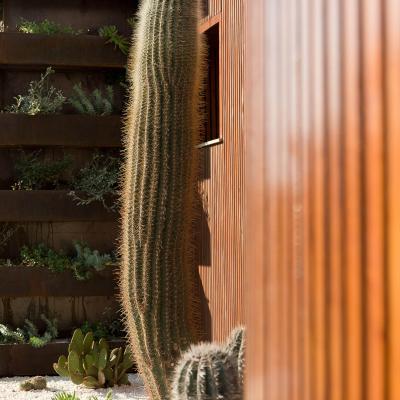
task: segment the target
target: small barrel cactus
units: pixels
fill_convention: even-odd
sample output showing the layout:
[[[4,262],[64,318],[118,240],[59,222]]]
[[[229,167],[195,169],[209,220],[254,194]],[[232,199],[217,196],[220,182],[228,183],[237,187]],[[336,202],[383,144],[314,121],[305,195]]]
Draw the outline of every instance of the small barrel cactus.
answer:
[[[73,383],[78,385],[82,384],[89,388],[95,389],[105,387],[111,387],[115,385],[129,385],[127,372],[134,364],[131,354],[128,349],[116,348],[110,351],[108,342],[103,338],[98,342],[94,340],[92,332],[88,332],[84,337],[82,333],[79,329],[74,332],[68,351],[69,351],[68,357],[63,355],[59,357],[58,362],[53,364],[53,368],[60,376],[69,377]]]
[[[218,400],[222,399],[231,400],[241,400],[243,397],[243,373],[244,351],[244,328],[237,328],[233,332],[229,340],[225,345],[208,344],[207,343],[194,346],[183,356],[175,371],[175,375],[173,383],[173,400]]]

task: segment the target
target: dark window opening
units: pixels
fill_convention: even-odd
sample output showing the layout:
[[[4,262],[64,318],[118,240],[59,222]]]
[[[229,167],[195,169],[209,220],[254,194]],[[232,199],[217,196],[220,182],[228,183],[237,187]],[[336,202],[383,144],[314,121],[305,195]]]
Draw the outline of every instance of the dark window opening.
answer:
[[[208,62],[207,81],[205,93],[206,121],[205,120],[204,138],[203,142],[206,142],[220,138],[219,129],[220,122],[219,109],[219,51],[219,24],[216,24],[206,31],[205,34],[207,38],[208,56]]]

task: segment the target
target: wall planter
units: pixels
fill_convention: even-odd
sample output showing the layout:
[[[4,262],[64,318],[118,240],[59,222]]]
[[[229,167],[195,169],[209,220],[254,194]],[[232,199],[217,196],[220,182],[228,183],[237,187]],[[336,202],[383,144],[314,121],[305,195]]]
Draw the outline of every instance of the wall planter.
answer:
[[[8,267],[6,266],[0,267],[0,292],[2,297],[29,297],[40,296],[44,297],[95,296],[114,296],[117,291],[117,281],[114,267],[107,267],[102,271],[94,273],[91,279],[84,281],[77,280],[70,271],[59,273],[55,273],[45,268],[36,267],[16,266]]]
[[[59,222],[98,221],[117,221],[117,214],[106,210],[101,203],[97,202],[86,206],[78,206],[68,194],[68,191],[50,190],[16,191],[6,190],[0,190],[0,221],[7,222]]]
[[[121,117],[117,115],[113,116],[67,115],[60,114],[52,115],[40,115],[32,116],[20,114],[16,114],[0,113],[0,124],[1,128],[0,143],[0,148],[7,147],[33,146],[38,147],[54,146],[75,147],[108,147],[112,148],[121,146],[121,132],[122,126]]]
[[[53,375],[56,375],[52,367],[53,363],[57,361],[58,357],[63,354],[67,354],[68,345],[70,340],[64,339],[58,339],[41,348],[37,349],[28,344],[6,344],[0,345],[0,377],[13,376]],[[124,340],[109,340],[111,348],[119,347],[124,345]]]
[[[69,35],[51,35],[53,36],[34,34],[10,33],[0,33],[0,65],[7,66],[18,66],[26,68],[31,67],[41,67],[50,65],[56,68],[61,68],[65,69],[74,68],[114,68],[121,69],[125,67],[126,61],[126,57],[121,52],[114,50],[113,46],[105,44],[105,40],[95,35],[81,35],[77,36]]]

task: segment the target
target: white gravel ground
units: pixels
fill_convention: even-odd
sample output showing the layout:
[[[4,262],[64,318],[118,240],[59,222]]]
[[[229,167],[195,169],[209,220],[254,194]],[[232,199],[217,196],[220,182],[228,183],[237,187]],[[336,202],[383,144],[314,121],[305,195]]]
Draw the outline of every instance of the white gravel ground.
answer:
[[[51,400],[56,393],[63,391],[76,394],[82,400],[88,400],[90,396],[97,396],[99,400],[103,400],[110,389],[103,389],[93,390],[80,386],[74,385],[70,380],[60,377],[47,377],[47,390],[24,392],[19,389],[19,383],[27,378],[22,377],[4,378],[0,378],[0,400]],[[118,386],[111,388],[113,396],[112,397],[113,400],[145,400],[149,399],[145,395],[143,385],[139,376],[135,374],[130,374],[129,378],[132,386]]]

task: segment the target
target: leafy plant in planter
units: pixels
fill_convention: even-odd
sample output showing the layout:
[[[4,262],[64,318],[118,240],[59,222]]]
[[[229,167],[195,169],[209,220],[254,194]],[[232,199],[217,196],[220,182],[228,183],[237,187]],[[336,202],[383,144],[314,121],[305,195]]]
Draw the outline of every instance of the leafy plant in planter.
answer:
[[[106,25],[99,28],[98,32],[100,37],[106,39],[106,44],[113,44],[115,49],[119,49],[124,55],[128,54],[129,48],[129,40],[125,37],[119,33],[118,28],[114,25]]]
[[[20,253],[21,260],[24,265],[31,267],[43,267],[47,268],[53,272],[62,272],[68,269],[71,263],[69,258],[64,254],[49,248],[45,244],[41,243],[32,247],[27,246],[23,246]]]
[[[80,29],[76,30],[67,25],[61,25],[56,22],[45,19],[41,21],[29,21],[23,18],[21,18],[17,26],[18,30],[23,33],[39,34],[46,35],[66,34],[69,35],[80,35],[83,31]]]
[[[98,250],[91,250],[86,244],[79,242],[74,242],[75,256],[69,257],[61,251],[56,251],[49,248],[43,243],[31,247],[25,246],[23,247],[20,254],[22,263],[27,266],[34,267],[43,267],[47,268],[53,272],[62,272],[68,270],[72,271],[76,279],[81,280],[86,280],[91,278],[94,271],[100,271],[114,263],[110,254],[100,254]]]
[[[74,190],[69,193],[78,205],[88,205],[94,202],[101,202],[105,208],[111,211],[116,209],[119,204],[115,201],[115,197],[118,193],[118,187],[120,168],[120,160],[115,157],[95,153],[91,161],[83,168],[80,171],[73,183]]]
[[[48,67],[45,72],[38,81],[31,81],[28,89],[28,93],[24,95],[19,95],[15,97],[15,104],[12,105],[5,108],[5,111],[11,113],[20,113],[29,115],[46,114],[51,114],[60,112],[66,100],[61,90],[58,90],[50,84],[50,76],[56,72],[50,67]]]
[[[130,385],[127,372],[134,364],[131,354],[126,347],[124,351],[121,347],[111,350],[107,341],[103,338],[98,342],[94,340],[93,334],[90,332],[85,335],[78,329],[73,334],[68,350],[68,357],[64,356],[60,356],[57,363],[53,364],[54,369],[60,376],[69,377],[74,384],[78,385],[82,384],[87,387],[95,389],[103,387],[111,387],[115,385]]]
[[[112,86],[106,86],[104,95],[100,89],[95,89],[91,94],[87,94],[82,88],[81,82],[73,87],[74,94],[68,99],[68,103],[72,105],[77,112],[81,114],[98,115],[104,116],[111,115],[114,111],[114,92]]]
[[[103,314],[102,320],[98,322],[93,322],[85,321],[80,328],[84,335],[89,332],[92,332],[95,339],[100,340],[98,339],[104,338],[108,339],[125,337],[125,333],[123,325],[122,318],[120,317],[115,318],[114,313],[112,313],[110,308],[107,308]]]
[[[56,319],[50,319],[42,314],[41,319],[45,322],[46,326],[44,333],[41,336],[37,327],[28,319],[25,320],[24,328],[18,328],[14,330],[4,324],[0,324],[0,344],[5,344],[9,343],[20,344],[27,343],[31,345],[36,348],[43,347],[58,336],[57,321]]]
[[[67,155],[63,159],[52,161],[44,161],[39,158],[41,151],[39,150],[27,154],[23,151],[21,151],[20,156],[15,163],[15,169],[17,177],[17,182],[12,187],[13,190],[28,190],[51,189],[55,189],[63,184],[61,176],[72,165],[72,158]]]

